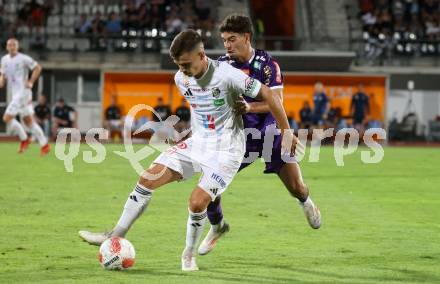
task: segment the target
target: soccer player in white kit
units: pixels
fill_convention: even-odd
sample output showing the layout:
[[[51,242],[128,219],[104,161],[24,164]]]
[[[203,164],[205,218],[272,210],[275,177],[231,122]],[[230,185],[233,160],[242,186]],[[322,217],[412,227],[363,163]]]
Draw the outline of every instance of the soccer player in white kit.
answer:
[[[18,52],[19,44],[15,38],[10,38],[7,42],[7,47],[8,54],[1,58],[0,79],[0,88],[3,88],[6,80],[8,89],[12,94],[12,99],[7,108],[3,117],[3,120],[9,128],[12,133],[18,136],[21,141],[19,151],[20,154],[27,149],[30,143],[30,140],[24,128],[15,118],[19,114],[22,118],[25,124],[38,141],[41,146],[41,155],[45,155],[50,151],[50,147],[48,141],[39,125],[34,121],[33,116],[34,112],[32,102],[32,88],[34,83],[38,78],[43,68],[29,56]],[[31,78],[29,78],[29,70],[32,70]]]
[[[200,34],[193,30],[186,30],[175,37],[170,48],[171,56],[180,69],[175,76],[175,82],[179,90],[191,104],[191,118],[192,136],[161,154],[142,175],[134,189],[130,194],[118,223],[110,233],[95,233],[80,231],[80,237],[91,244],[98,245],[111,236],[125,236],[131,226],[147,207],[155,190],[165,184],[190,178],[197,172],[202,173],[197,186],[192,192],[189,201],[186,241],[186,246],[182,254],[182,270],[187,271],[198,270],[195,259],[196,248],[201,236],[207,217],[206,209],[209,203],[226,190],[240,166],[245,150],[245,138],[242,118],[232,110],[240,95],[263,99],[267,102],[283,134],[283,151],[290,153],[300,146],[299,140],[290,131],[288,121],[281,100],[268,88],[227,63],[211,60],[205,54]]]

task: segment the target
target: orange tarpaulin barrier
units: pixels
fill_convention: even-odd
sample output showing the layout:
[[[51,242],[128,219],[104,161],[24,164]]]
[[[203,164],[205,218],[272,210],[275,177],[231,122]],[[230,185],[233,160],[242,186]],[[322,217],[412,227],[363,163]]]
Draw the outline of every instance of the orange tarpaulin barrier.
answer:
[[[371,118],[384,122],[384,118],[386,97],[386,76],[370,76],[345,74],[341,75],[333,74],[318,74],[320,75],[288,73],[284,75],[284,105],[288,115],[293,115],[294,119],[299,119],[299,111],[306,99],[313,107],[313,91],[314,85],[317,81],[321,81],[324,85],[325,91],[331,101],[331,106],[336,107],[341,107],[343,116],[349,116],[351,97],[355,92],[359,83],[364,85],[366,94],[370,97]],[[174,83],[174,73],[141,72],[137,73],[108,72],[104,74],[102,101],[102,107],[103,113],[110,103],[111,96],[116,96],[123,115],[127,113],[131,107],[137,104],[146,104],[152,107],[156,106],[158,97],[162,97],[165,104],[170,104],[173,111],[180,105],[182,98]],[[152,114],[147,114],[150,118]],[[142,113],[137,116],[145,115]]]

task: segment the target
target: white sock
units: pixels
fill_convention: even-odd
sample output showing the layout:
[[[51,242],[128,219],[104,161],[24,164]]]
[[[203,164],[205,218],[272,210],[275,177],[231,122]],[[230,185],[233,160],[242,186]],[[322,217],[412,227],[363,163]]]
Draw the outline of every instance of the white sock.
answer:
[[[12,134],[18,135],[20,140],[23,141],[28,139],[28,137],[23,127],[16,119],[13,119],[9,121],[7,125],[8,125]]]
[[[216,232],[220,231],[220,230],[224,225],[224,220],[223,218],[220,222],[214,225],[211,224],[211,228],[212,227],[214,232]]]
[[[33,123],[30,130],[31,130],[31,132],[37,139],[40,145],[41,146],[42,146],[46,145],[48,141],[43,132],[40,126],[35,122],[33,122]]]
[[[117,236],[124,237],[132,225],[136,220],[144,211],[147,207],[152,197],[153,191],[143,186],[138,183],[135,188],[130,194],[124,207],[123,212],[117,224],[112,232],[112,236]]]
[[[306,200],[303,202],[300,201],[300,203],[304,206],[311,205],[313,206],[314,204],[311,198],[310,197],[309,195]]]
[[[206,222],[207,216],[207,212],[206,210],[200,213],[196,213],[190,212],[192,211],[188,209],[189,213],[189,215],[187,223],[186,246],[185,251],[189,253],[190,252],[194,255],[196,247],[201,237]]]

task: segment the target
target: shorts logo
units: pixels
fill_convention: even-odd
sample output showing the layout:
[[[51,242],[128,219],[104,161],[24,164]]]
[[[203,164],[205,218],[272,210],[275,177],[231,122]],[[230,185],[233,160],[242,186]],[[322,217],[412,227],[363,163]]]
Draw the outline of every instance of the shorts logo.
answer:
[[[210,191],[215,195],[217,195],[218,189],[219,188],[211,188]]]
[[[220,184],[221,187],[224,188],[226,187],[226,183],[221,176],[218,175],[214,173],[211,176],[212,180],[213,179]]]

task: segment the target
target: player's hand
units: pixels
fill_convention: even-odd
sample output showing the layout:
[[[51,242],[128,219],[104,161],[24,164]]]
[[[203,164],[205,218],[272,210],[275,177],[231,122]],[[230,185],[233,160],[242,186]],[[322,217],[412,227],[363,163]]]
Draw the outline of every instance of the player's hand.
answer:
[[[33,83],[30,81],[26,81],[25,86],[26,88],[31,89],[33,88]]]
[[[292,130],[285,130],[282,136],[282,154],[293,156],[303,156],[305,152],[305,148],[303,144],[300,141],[291,131]]]
[[[234,112],[240,115],[248,113],[250,109],[250,105],[246,102],[244,98],[240,96],[236,102],[235,103],[234,108]]]

